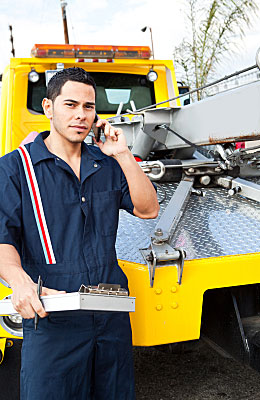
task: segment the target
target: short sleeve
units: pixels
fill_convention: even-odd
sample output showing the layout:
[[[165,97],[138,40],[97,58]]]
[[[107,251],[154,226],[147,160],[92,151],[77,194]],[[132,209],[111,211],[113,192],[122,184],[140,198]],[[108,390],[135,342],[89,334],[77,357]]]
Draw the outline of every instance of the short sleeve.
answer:
[[[14,171],[14,164],[17,165],[17,161],[10,157],[5,156],[0,159],[0,244],[9,244],[14,246],[21,256],[21,194],[19,178],[19,171]]]

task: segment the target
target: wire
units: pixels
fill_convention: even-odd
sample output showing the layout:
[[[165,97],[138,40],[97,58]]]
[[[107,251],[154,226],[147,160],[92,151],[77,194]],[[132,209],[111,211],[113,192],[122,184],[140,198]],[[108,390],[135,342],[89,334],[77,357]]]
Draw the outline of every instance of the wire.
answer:
[[[134,115],[146,110],[154,108],[159,105],[161,105],[180,98],[194,93],[209,87],[217,84],[223,81],[256,68],[258,68],[257,64],[252,66],[223,77],[215,81],[200,87],[184,93],[164,101],[144,107],[130,113],[126,113],[107,118],[108,120],[129,115]]]

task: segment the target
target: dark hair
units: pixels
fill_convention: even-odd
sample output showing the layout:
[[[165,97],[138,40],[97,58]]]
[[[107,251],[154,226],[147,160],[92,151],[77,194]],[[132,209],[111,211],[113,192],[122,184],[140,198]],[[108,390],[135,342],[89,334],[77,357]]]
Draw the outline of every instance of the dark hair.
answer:
[[[63,69],[57,72],[50,80],[48,84],[47,89],[46,97],[51,100],[54,101],[58,95],[60,95],[62,88],[67,81],[73,81],[83,83],[92,86],[94,89],[96,95],[96,85],[94,79],[90,75],[90,74],[83,69],[78,67],[69,68]]]

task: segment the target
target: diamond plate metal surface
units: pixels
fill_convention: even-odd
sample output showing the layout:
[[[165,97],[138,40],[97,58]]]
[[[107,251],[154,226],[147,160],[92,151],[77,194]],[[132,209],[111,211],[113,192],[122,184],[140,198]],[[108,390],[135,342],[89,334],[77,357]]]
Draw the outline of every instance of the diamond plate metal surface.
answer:
[[[242,197],[238,195],[233,197],[228,196],[227,190],[220,188],[204,189],[206,197],[200,197],[192,195],[171,241],[172,247],[180,247],[186,250],[187,255],[187,259],[195,259],[260,252],[260,203]],[[159,184],[157,193],[161,208],[160,213],[158,218],[154,220],[143,220],[133,216],[124,211],[120,211],[120,217],[118,233],[116,245],[117,255],[119,259],[138,263],[145,264],[139,249],[148,247],[150,243],[150,234],[155,226],[161,214],[166,207],[178,184]],[[255,183],[259,183],[259,179],[255,181]]]

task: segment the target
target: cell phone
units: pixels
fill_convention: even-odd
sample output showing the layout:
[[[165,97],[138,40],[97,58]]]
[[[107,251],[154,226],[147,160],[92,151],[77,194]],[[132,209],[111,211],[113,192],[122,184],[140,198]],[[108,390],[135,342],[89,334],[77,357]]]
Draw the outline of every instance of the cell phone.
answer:
[[[102,130],[99,126],[98,128],[94,127],[93,129],[95,136],[96,141],[99,142],[100,140]],[[95,125],[98,120],[98,116],[99,115],[95,114],[95,115],[94,123]]]

